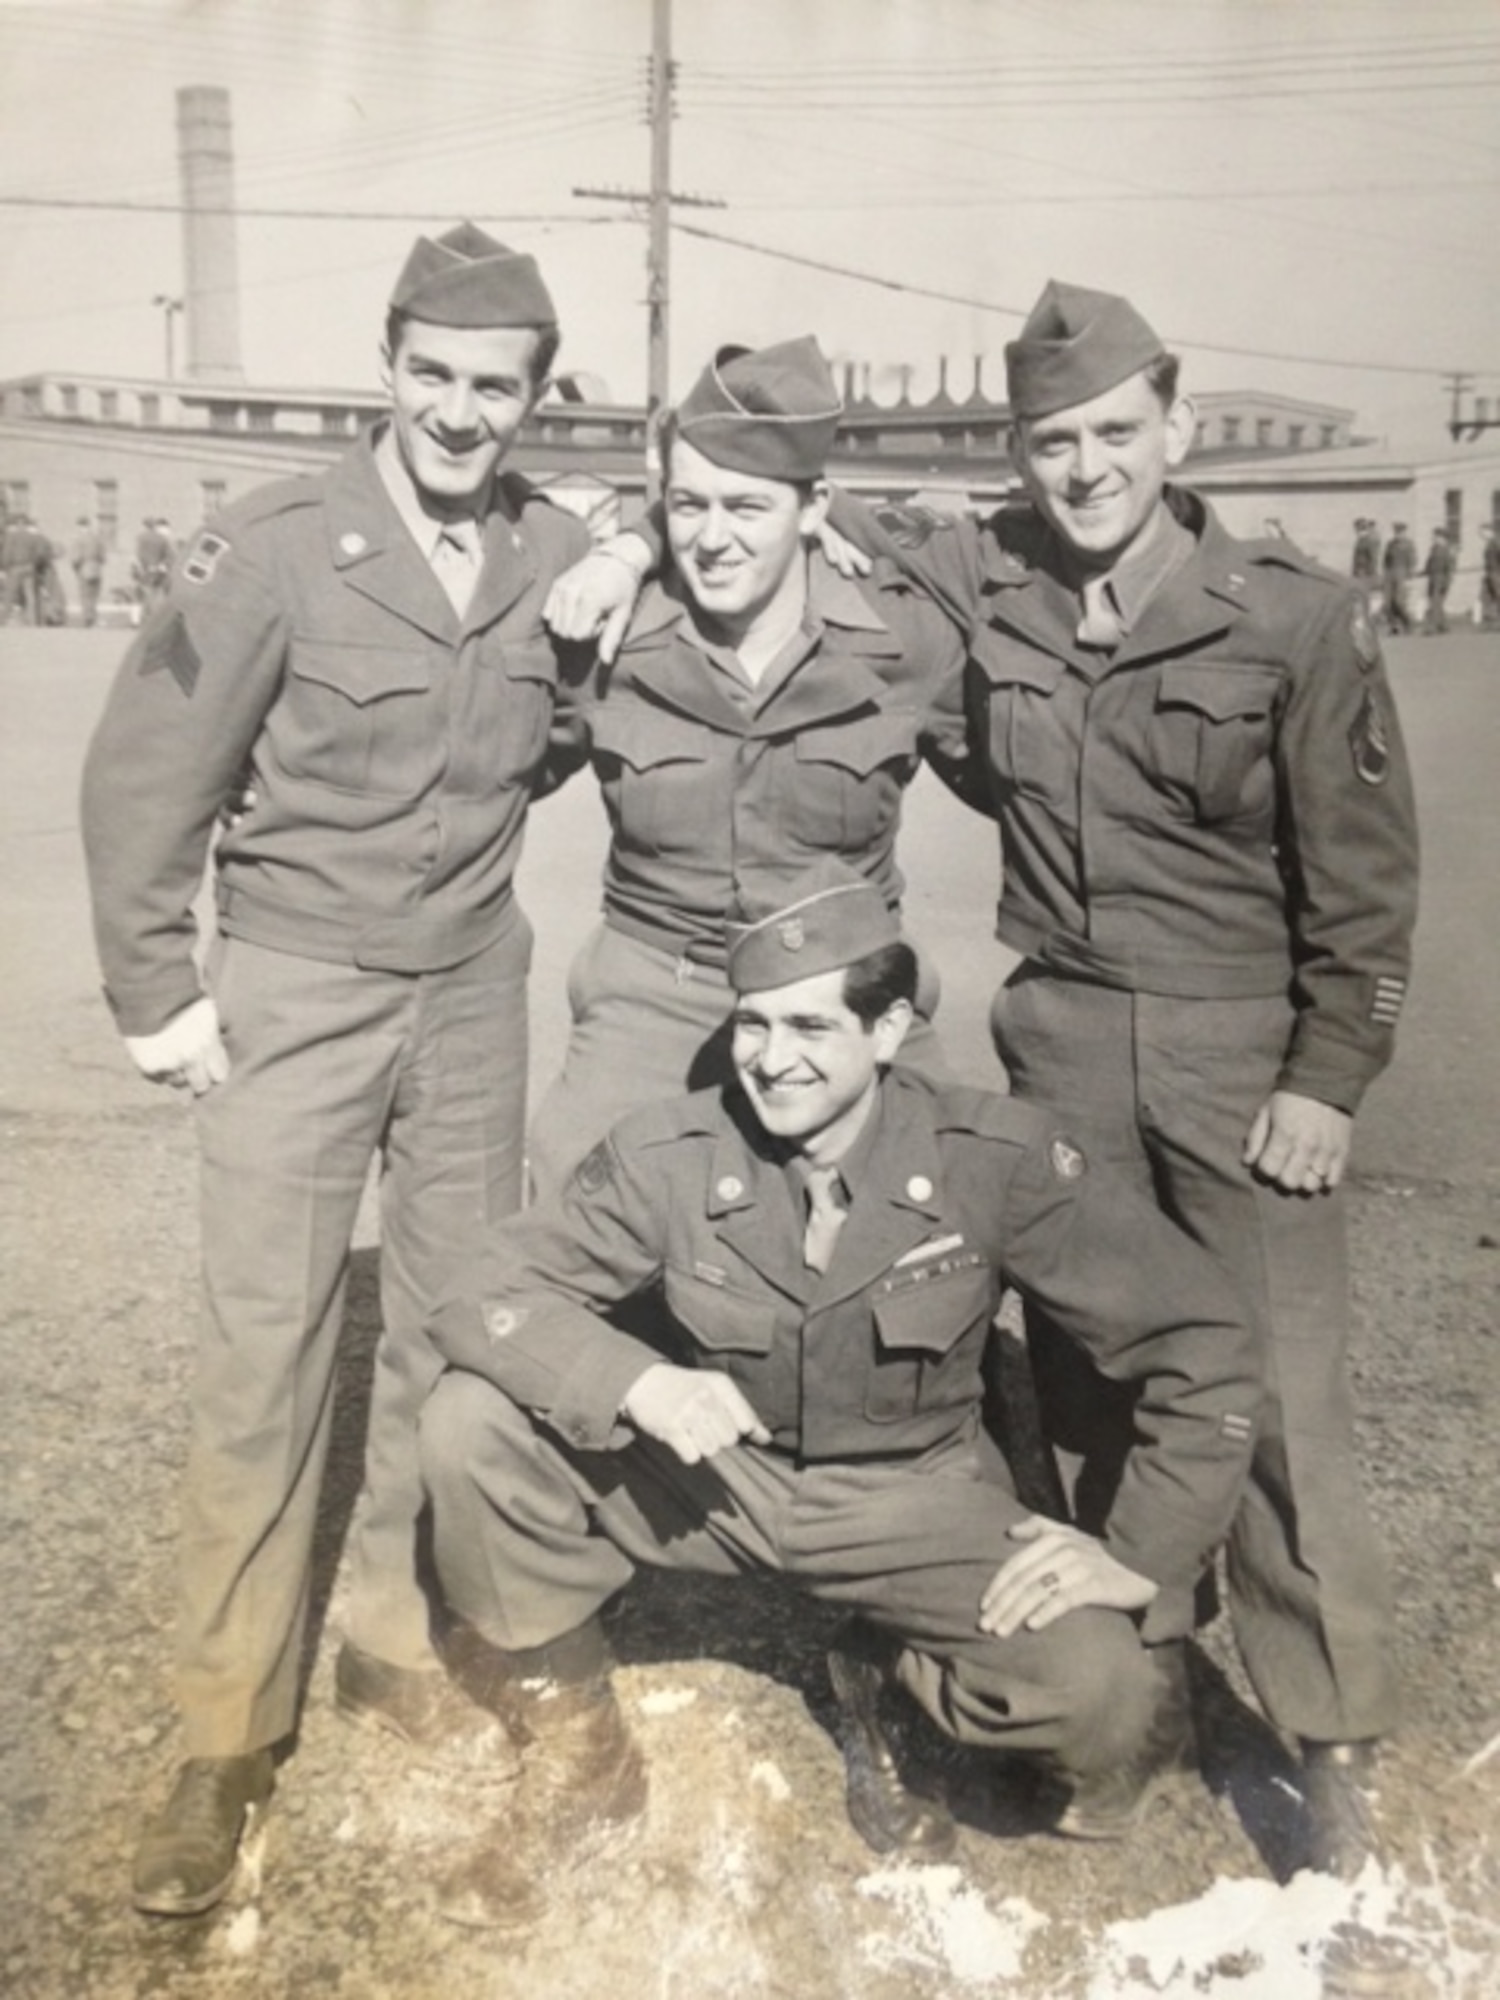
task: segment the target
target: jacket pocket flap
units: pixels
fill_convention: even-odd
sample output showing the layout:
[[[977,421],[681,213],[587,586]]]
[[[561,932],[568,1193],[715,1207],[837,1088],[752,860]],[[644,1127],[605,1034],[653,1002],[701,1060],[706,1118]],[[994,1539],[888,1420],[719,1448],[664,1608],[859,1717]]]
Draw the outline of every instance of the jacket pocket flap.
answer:
[[[882,1349],[941,1355],[952,1350],[971,1329],[991,1318],[998,1305],[998,1285],[989,1263],[973,1251],[960,1259],[926,1271],[922,1266],[890,1273],[878,1289],[874,1302],[874,1318]]]
[[[918,724],[912,712],[887,712],[858,717],[828,728],[806,728],[795,739],[798,761],[831,764],[865,776],[890,760],[917,755]]]
[[[423,692],[431,683],[431,666],[427,654],[407,648],[344,645],[310,640],[294,640],[291,653],[292,672],[302,679],[332,688],[357,704],[364,704],[393,694]]]
[[[1186,707],[1217,721],[1271,714],[1283,678],[1276,667],[1234,663],[1168,663],[1161,668],[1156,703],[1158,708]]]
[[[764,1355],[771,1351],[776,1322],[776,1310],[771,1304],[744,1296],[680,1270],[668,1269],[663,1280],[668,1309],[700,1347],[717,1352],[738,1352]]]
[[[647,714],[637,709],[612,709],[607,702],[591,712],[589,722],[594,750],[617,756],[634,769],[644,770],[671,763],[707,761],[710,733],[704,725],[665,712]]]

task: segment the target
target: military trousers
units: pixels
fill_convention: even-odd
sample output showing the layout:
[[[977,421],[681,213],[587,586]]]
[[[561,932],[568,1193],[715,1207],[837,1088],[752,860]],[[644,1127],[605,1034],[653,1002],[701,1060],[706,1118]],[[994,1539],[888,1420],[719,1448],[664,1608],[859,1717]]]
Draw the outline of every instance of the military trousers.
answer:
[[[330,1441],[338,1351],[352,1236],[373,1162],[379,1161],[381,1329],[374,1357],[360,1491],[347,1541],[347,1637],[395,1666],[434,1667],[428,1602],[417,1569],[417,1523],[424,1503],[417,1449],[417,1415],[442,1366],[424,1331],[435,1303],[520,1198],[526,1070],[526,987],[531,930],[518,911],[507,934],[462,966],[411,976],[316,961],[229,938],[216,942],[209,971],[232,1071],[197,1103],[205,1309],[198,1349],[183,1508],[178,1684],[189,1756],[232,1755],[276,1742],[293,1728],[310,1591],[313,1540]]]
[[[545,1093],[532,1122],[527,1161],[533,1192],[539,1200],[559,1191],[578,1162],[630,1111],[732,1080],[730,1017],[734,999],[724,971],[657,947],[604,922],[585,942],[569,970],[568,995],[572,1024],[563,1067]],[[923,978],[918,1015],[903,1047],[902,1061],[939,1080],[950,1075],[930,1018],[937,1005],[937,982],[933,976]]]
[[[1310,1741],[1360,1740],[1386,1734],[1397,1719],[1392,1603],[1385,1566],[1359,1481],[1353,1397],[1348,1368],[1350,1317],[1345,1207],[1341,1192],[1288,1196],[1257,1181],[1240,1159],[1253,1116],[1274,1087],[1292,1029],[1292,1009],[1283,997],[1224,1000],[1152,996],[1059,977],[1024,961],[997,994],[991,1019],[996,1045],[1016,1096],[1045,1102],[1078,1127],[1079,1144],[1099,1153],[1228,1268],[1261,1336],[1269,1386],[1247,1490],[1227,1542],[1226,1571],[1235,1637],[1257,1695],[1275,1725]],[[1060,1334],[1028,1318],[1045,1430],[1082,1460],[1075,1493],[1080,1522],[1090,1527],[1106,1509],[1131,1436],[1129,1396],[1096,1376]]]
[[[654,1439],[638,1438],[607,1452],[584,1452],[562,1443],[488,1380],[454,1369],[441,1379],[422,1416],[423,1462],[433,1502],[435,1555],[446,1602],[491,1643],[508,1651],[548,1644],[579,1628],[645,1565],[716,1576],[775,1572],[822,1602],[864,1617],[901,1643],[897,1677],[935,1723],[957,1742],[988,1749],[1044,1753],[1073,1776],[1111,1767],[1137,1750],[1153,1713],[1159,1686],[1156,1669],[1129,1616],[1103,1608],[1070,1612],[1048,1628],[997,1639],[978,1630],[980,1594],[1017,1545],[1007,1531],[1028,1514],[965,1438],[915,1460],[801,1464],[786,1455],[743,1443],[691,1467]]]

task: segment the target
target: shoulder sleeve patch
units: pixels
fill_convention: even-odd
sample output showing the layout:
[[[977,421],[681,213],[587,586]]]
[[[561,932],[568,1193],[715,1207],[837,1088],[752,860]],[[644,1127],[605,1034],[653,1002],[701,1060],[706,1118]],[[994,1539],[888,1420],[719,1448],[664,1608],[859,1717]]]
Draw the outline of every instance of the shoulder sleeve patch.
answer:
[[[201,529],[181,565],[181,577],[186,582],[200,587],[210,582],[221,559],[231,546],[227,538],[209,529]]]
[[[1087,1162],[1084,1151],[1065,1135],[1057,1135],[1052,1138],[1049,1148],[1049,1157],[1054,1177],[1064,1181],[1075,1181],[1081,1179],[1087,1171]]]
[[[608,1139],[599,1141],[579,1164],[574,1173],[574,1185],[581,1193],[591,1196],[598,1193],[614,1176],[614,1154]]]

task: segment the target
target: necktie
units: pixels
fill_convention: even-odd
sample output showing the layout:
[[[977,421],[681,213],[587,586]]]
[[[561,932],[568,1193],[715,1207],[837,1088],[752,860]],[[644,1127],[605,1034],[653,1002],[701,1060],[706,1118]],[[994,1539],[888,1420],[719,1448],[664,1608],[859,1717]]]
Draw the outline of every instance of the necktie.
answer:
[[[477,524],[473,520],[463,519],[444,524],[432,555],[432,567],[457,615],[462,619],[472,598],[482,561],[482,552]]]
[[[809,1165],[804,1169],[808,1211],[804,1240],[804,1264],[820,1274],[828,1269],[846,1214],[842,1199],[842,1185],[837,1165],[819,1166]]]
[[[1077,634],[1078,642],[1085,646],[1105,650],[1116,646],[1123,636],[1123,628],[1108,577],[1094,575],[1083,582],[1082,589],[1084,610]]]

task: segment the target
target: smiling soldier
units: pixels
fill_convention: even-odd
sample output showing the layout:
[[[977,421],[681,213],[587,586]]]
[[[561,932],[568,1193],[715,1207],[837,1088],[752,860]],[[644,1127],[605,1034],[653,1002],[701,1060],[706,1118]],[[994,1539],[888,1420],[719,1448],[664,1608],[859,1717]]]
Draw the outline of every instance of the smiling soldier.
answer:
[[[880,889],[834,859],[799,878],[755,878],[729,927],[735,1084],[633,1113],[584,1159],[562,1195],[498,1231],[479,1294],[443,1307],[433,1336],[452,1365],[429,1399],[422,1426],[440,1579],[459,1621],[455,1670],[525,1743],[517,1804],[448,1873],[440,1905],[455,1922],[506,1927],[534,1920],[568,1864],[644,1811],[647,1775],[610,1681],[598,1612],[642,1563],[724,1576],[774,1571],[852,1618],[828,1663],[841,1712],[851,1821],[871,1847],[929,1859],[949,1851],[955,1831],[946,1807],[906,1788],[879,1709],[887,1684],[905,1690],[958,1743],[1041,1757],[1068,1782],[1058,1832],[1095,1840],[1125,1835],[1161,1784],[1193,1761],[1182,1656],[1195,1579],[1235,1509],[1260,1394],[1252,1341],[1227,1282],[1209,1259],[1038,1108],[891,1067],[911,1021],[916,964]],[[1004,1279],[1041,1303],[1108,1375],[1139,1394],[1140,1430],[1113,1507],[1098,1536],[1028,1513],[980,1450],[981,1363]],[[647,1341],[610,1322],[611,1308],[659,1287],[667,1312]]]
[[[256,491],[200,532],[117,679],[86,763],[83,816],[98,941],[110,1004],[140,1071],[197,1099],[205,1305],[184,1503],[178,1673],[187,1762],[135,1859],[136,1907],[164,1916],[206,1910],[228,1889],[244,1829],[271,1792],[274,1749],[292,1733],[351,1233],[372,1158],[381,1158],[382,1334],[375,1361],[364,1485],[350,1541],[348,1613],[335,1676],[339,1707],[440,1759],[502,1769],[494,1724],[458,1699],[436,1664],[415,1548],[421,1496],[415,1417],[440,1365],[422,1330],[445,1276],[520,1199],[530,930],[512,891],[527,803],[548,745],[558,676],[538,613],[551,580],[588,546],[584,530],[500,466],[546,382],[558,339],[555,309],[534,263],[467,224],[414,246],[392,296],[382,367],[391,411],[377,432],[325,475]],[[255,803],[220,836],[215,861],[219,934],[200,982],[192,910],[219,810],[249,773]]]
[[[737,872],[746,867],[804,867],[820,854],[836,854],[876,884],[894,910],[904,888],[895,853],[905,789],[926,759],[956,786],[967,755],[962,696],[963,647],[951,626],[891,562],[860,584],[840,578],[813,544],[829,501],[824,469],[843,411],[828,364],[810,336],[756,349],[722,347],[663,428],[665,574],[637,606],[618,658],[598,669],[574,722],[600,784],[612,834],[604,871],[603,920],[569,974],[573,1027],[563,1068],[532,1122],[531,1164],[539,1191],[555,1190],[591,1145],[629,1108],[728,1077],[724,918]],[[934,1063],[933,988],[926,980],[905,1060]]]
[[[1160,337],[1125,298],[1053,281],[1007,352],[1013,450],[1030,498],[983,521],[893,536],[843,514],[854,532],[925,580],[967,632],[974,750],[987,763],[1004,860],[997,933],[1022,959],[994,1001],[992,1029],[1014,1093],[1052,1105],[1094,1133],[1152,1197],[1235,1275],[1264,1344],[1271,1391],[1246,1498],[1228,1545],[1229,1598],[1238,1644],[1266,1713],[1303,1746],[1310,1860],[1337,1874],[1356,1874],[1377,1838],[1369,1800],[1375,1742],[1393,1726],[1396,1707],[1389,1584],[1358,1482],[1348,1351],[1350,1324],[1342,1183],[1361,1095],[1390,1058],[1407,982],[1417,890],[1417,823],[1401,731],[1362,589],[1308,561],[1286,538],[1232,539],[1202,499],[1171,481],[1193,442],[1195,416]],[[1130,1396],[1106,1396],[1038,1319],[1031,1328],[1054,1436],[1079,1447],[1091,1466],[1079,1492],[1104,1492],[1131,1434]]]

